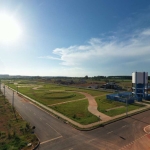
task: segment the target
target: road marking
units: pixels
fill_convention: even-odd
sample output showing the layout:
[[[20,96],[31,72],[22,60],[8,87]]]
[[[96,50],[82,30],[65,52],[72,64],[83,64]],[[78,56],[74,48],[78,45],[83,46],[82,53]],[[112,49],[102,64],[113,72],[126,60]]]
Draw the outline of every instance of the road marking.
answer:
[[[123,128],[127,126],[128,125],[124,125],[124,126],[121,127]]]
[[[46,123],[49,127],[53,129],[54,131],[62,136],[60,133],[47,123]]]
[[[149,125],[145,127],[143,128],[145,129],[143,129],[145,133],[149,134],[150,133],[146,131],[146,128],[148,127],[149,129],[150,125]]]
[[[40,145],[45,144],[45,143],[53,141],[57,139],[62,138],[62,136],[61,136],[54,138],[40,143]]]
[[[119,150],[123,150],[129,146],[133,144],[148,134],[144,134],[144,135],[138,138],[126,145],[119,149]]]
[[[96,139],[90,139],[92,140],[86,141],[89,143],[95,140]]]
[[[106,134],[110,134],[114,131],[111,131]]]

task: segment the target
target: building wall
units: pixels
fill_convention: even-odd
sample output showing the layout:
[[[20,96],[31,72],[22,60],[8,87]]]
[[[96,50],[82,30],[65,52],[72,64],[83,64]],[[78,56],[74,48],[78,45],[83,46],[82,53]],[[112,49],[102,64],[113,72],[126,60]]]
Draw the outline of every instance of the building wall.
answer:
[[[146,95],[147,97],[147,92],[148,78],[148,72],[136,72],[132,73],[132,92],[134,96],[135,96],[137,100],[141,101],[143,97],[144,98]]]
[[[141,84],[147,84],[148,82],[148,72],[133,72],[132,75],[132,83]]]

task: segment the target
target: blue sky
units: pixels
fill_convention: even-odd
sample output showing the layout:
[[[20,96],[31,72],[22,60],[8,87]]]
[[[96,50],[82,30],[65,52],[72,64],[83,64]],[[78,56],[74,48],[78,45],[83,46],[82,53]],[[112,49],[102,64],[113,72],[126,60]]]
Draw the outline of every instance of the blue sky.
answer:
[[[150,63],[150,0],[70,0],[0,0],[0,14],[4,13],[15,18],[16,21],[21,30],[21,33],[19,37],[16,41],[4,43],[0,40],[0,74],[21,75],[57,76],[64,76],[81,77],[86,75],[91,76],[103,75],[107,76],[112,75],[131,75],[132,72],[137,71],[146,71],[150,73],[149,63]]]

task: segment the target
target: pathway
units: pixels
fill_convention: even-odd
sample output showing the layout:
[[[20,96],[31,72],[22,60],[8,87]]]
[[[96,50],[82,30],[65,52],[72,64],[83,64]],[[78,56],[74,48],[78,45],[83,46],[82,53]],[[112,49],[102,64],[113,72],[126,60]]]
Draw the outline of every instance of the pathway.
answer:
[[[85,96],[85,98],[77,100],[68,101],[55,104],[49,105],[50,106],[62,104],[70,102],[79,101],[79,100],[88,99],[89,104],[88,109],[89,112],[98,117],[103,121],[105,121],[111,118],[111,117],[108,116],[98,111],[97,109],[98,105],[97,107],[97,102],[96,102],[94,97],[91,95],[87,93],[83,92],[77,92]],[[76,92],[78,91],[74,91],[72,92]]]
[[[18,94],[23,96],[25,98],[29,100],[37,107],[39,107],[39,108],[44,110],[44,109],[49,111],[57,116],[58,116],[63,119],[76,126],[82,129],[88,129],[98,125],[102,123],[106,123],[105,122],[113,120],[119,117],[122,117],[126,115],[126,113],[121,114],[113,117],[107,117],[106,115],[103,117],[103,115],[105,114],[103,114],[99,112],[97,113],[100,113],[100,116],[104,118],[103,119],[105,119],[97,122],[95,122],[87,125],[83,125],[79,123],[74,121],[60,113],[40,103],[31,98],[30,98],[27,96],[23,94],[18,92]],[[97,102],[94,103],[95,99],[93,98],[94,97],[86,93],[83,94],[86,94],[89,98],[90,104],[93,104],[94,109],[95,111],[95,107],[97,111],[97,108],[95,103]],[[150,104],[149,106],[143,107],[137,110],[134,110],[127,113],[130,114],[131,114],[145,109],[150,108]],[[14,89],[10,88],[11,90],[15,91]],[[93,103],[91,103],[92,101],[93,99]]]
[[[88,100],[89,104],[88,108],[89,112],[93,113],[91,114],[98,116],[96,117],[101,117],[99,118],[103,121],[105,121],[111,118],[111,117],[108,116],[98,111],[97,108],[98,107],[96,102],[93,96],[87,93],[82,92],[78,92],[84,95]]]

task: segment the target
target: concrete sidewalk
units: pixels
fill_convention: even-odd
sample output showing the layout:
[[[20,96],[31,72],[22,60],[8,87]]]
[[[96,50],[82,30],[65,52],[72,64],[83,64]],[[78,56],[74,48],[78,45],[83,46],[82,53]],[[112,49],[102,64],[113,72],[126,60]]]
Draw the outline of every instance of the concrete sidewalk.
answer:
[[[91,95],[87,93],[82,92],[78,92],[84,95],[88,100],[89,104],[88,108],[89,112],[90,112],[94,115],[98,117],[103,121],[105,121],[110,119],[112,118],[98,111],[97,108],[98,107],[97,102],[96,102],[94,97]]]

